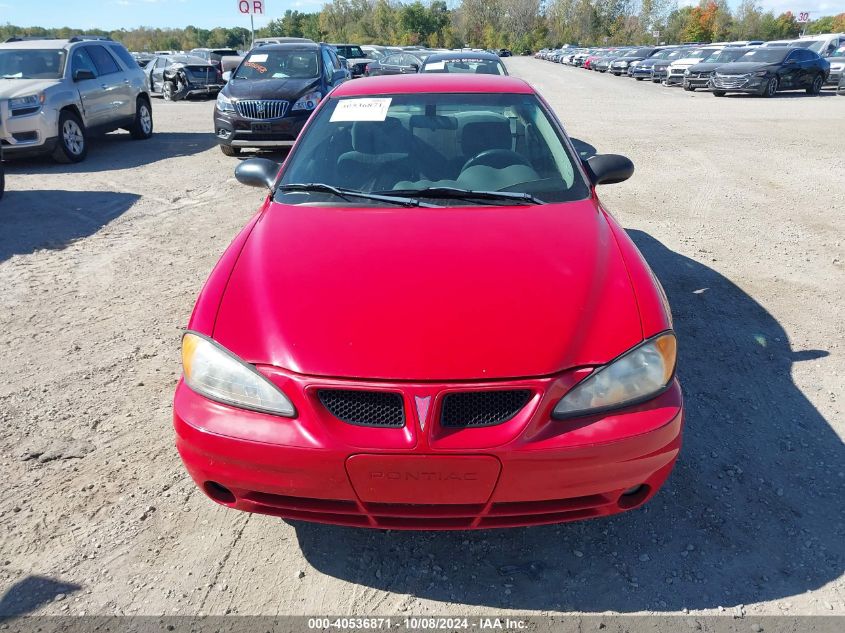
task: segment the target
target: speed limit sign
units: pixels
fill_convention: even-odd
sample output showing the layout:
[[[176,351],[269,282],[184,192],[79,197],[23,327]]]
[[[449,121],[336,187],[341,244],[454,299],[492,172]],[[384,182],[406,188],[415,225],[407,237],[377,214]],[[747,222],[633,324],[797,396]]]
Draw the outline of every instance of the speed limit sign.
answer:
[[[797,16],[797,20],[795,20],[799,23],[807,23],[810,21],[809,12],[799,12]]]

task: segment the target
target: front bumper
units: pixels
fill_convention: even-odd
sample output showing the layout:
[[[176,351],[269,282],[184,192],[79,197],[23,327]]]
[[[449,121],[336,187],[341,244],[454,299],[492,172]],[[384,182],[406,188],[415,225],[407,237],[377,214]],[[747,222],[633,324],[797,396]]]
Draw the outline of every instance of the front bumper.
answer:
[[[293,145],[308,119],[310,112],[288,114],[282,118],[266,120],[253,120],[242,117],[236,113],[224,113],[215,107],[214,119],[215,129],[215,134],[218,144],[234,147],[289,147]]]
[[[684,87],[689,87],[697,89],[709,89],[710,85],[710,74],[706,74],[703,76],[684,76],[683,83]]]
[[[829,85],[838,86],[840,78],[844,71],[831,68],[830,72],[824,85]]]
[[[671,472],[681,445],[683,402],[678,382],[652,401],[624,410],[572,420],[551,420],[549,414],[559,398],[576,380],[553,378],[519,381],[513,385],[532,390],[532,399],[516,417],[497,426],[456,430],[440,428],[438,418],[442,395],[455,385],[414,384],[378,385],[381,389],[400,389],[408,411],[404,428],[369,428],[345,424],[319,408],[314,389],[349,384],[339,381],[321,380],[261,369],[292,397],[300,416],[290,419],[237,409],[207,400],[179,382],[173,406],[177,448],[189,473],[200,488],[215,501],[232,508],[297,520],[383,529],[475,529],[540,525],[611,515],[640,506],[654,496]],[[423,395],[430,398],[423,428],[413,404]]]
[[[714,91],[727,92],[736,92],[752,94],[759,94],[764,88],[769,79],[766,75],[762,77],[747,74],[741,75],[724,75],[714,74],[710,80],[710,89]]]
[[[6,156],[14,156],[33,155],[52,151],[56,147],[58,124],[58,115],[57,110],[44,106],[37,113],[12,116],[6,100],[0,100],[0,143]]]
[[[682,71],[680,74],[670,72],[665,75],[663,83],[668,86],[679,86],[683,85],[684,81],[684,75]]]
[[[180,97],[193,96],[216,96],[223,88],[226,84],[219,84],[215,83],[211,84],[199,84],[194,83],[185,85],[179,93],[178,93]]]
[[[652,71],[651,67],[646,67],[636,66],[631,70],[630,75],[635,78],[650,78],[652,75]]]

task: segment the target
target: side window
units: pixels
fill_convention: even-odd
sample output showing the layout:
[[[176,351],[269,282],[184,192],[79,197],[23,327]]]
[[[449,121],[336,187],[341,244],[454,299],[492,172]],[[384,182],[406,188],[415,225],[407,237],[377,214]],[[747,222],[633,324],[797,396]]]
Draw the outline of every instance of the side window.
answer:
[[[334,70],[334,66],[333,61],[329,52],[326,48],[321,48],[321,54],[323,66],[323,74],[327,82],[331,82]]]
[[[117,45],[110,45],[109,47],[112,53],[114,53],[123,63],[127,70],[131,70],[140,66],[135,59],[124,47]]]
[[[72,74],[74,74],[80,70],[88,70],[96,76],[98,73],[92,60],[88,53],[86,48],[78,48],[74,50],[71,59],[71,64]]]
[[[329,54],[331,58],[333,67],[336,70],[342,70],[342,66],[335,52],[329,49]]]
[[[86,47],[97,69],[98,75],[102,76],[115,73],[120,72],[120,69],[113,57],[108,53],[104,47],[98,45],[96,46],[90,46]]]

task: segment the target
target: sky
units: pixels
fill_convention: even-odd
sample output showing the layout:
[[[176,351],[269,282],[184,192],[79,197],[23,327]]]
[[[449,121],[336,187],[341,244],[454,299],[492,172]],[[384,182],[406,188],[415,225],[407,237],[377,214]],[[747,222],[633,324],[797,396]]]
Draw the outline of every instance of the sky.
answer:
[[[249,18],[238,13],[238,0],[0,0],[0,23],[9,23],[21,26],[92,28],[111,30],[141,26],[164,27],[183,27],[190,24],[202,28],[243,26],[249,28]],[[801,11],[810,11],[812,18],[843,12],[845,8],[844,0],[761,0],[760,5],[777,13],[788,10],[796,14]],[[288,9],[310,12],[319,10],[325,0],[264,0],[266,16],[256,16],[256,28],[281,15]],[[694,0],[680,0],[678,4],[694,4]],[[730,6],[736,6],[740,0],[729,0]]]

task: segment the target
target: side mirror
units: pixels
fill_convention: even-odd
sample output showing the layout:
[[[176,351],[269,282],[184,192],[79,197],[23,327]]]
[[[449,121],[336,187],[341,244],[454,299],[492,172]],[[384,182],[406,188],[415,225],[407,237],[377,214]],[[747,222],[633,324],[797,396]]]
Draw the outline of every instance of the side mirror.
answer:
[[[634,166],[631,160],[624,156],[613,154],[597,154],[584,161],[584,164],[591,181],[594,185],[619,183],[628,179],[634,174]]]
[[[73,76],[73,80],[76,82],[85,80],[96,79],[96,75],[92,71],[85,69],[79,69],[74,72]]]
[[[235,170],[235,176],[238,181],[245,185],[257,187],[263,187],[272,190],[276,180],[280,168],[279,164],[271,160],[262,158],[253,158],[243,161]]]
[[[414,72],[418,72],[420,68],[420,65],[416,63],[412,63],[411,62],[410,67],[413,71]]]
[[[332,79],[333,83],[344,81],[347,77],[346,71],[342,70],[338,70],[333,72]]]
[[[223,73],[222,74],[222,81],[226,83],[230,81],[232,73],[231,71],[227,71]]]

